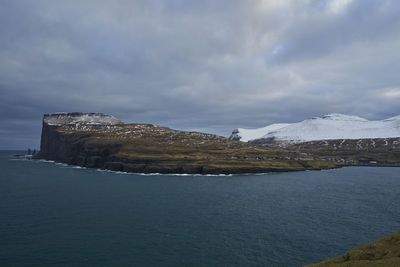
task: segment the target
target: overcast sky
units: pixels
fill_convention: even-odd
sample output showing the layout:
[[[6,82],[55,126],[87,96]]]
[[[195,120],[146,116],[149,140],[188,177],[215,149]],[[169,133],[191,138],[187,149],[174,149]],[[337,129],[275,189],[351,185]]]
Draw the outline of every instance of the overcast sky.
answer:
[[[259,127],[278,122],[293,122],[330,113],[342,113],[356,115],[369,119],[383,119],[400,114],[400,0],[200,0],[112,0],[0,0],[0,149],[39,147],[42,114],[63,111],[103,112],[111,114],[126,122],[145,122],[185,130],[197,130],[228,136],[232,129],[239,127]]]

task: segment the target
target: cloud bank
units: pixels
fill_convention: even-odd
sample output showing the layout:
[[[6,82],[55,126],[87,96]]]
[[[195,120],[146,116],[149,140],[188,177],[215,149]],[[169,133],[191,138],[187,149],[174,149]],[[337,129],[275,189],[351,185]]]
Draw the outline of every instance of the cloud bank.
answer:
[[[42,114],[61,111],[81,111],[109,113],[127,122],[143,122],[163,125],[184,130],[197,130],[226,135],[235,127],[258,127],[277,122],[295,122],[305,118],[334,112],[356,115],[370,119],[381,119],[400,114],[400,16],[400,2],[392,0],[252,0],[244,1],[122,0],[76,0],[64,1],[42,0],[4,0],[0,9],[0,149],[39,147]]]

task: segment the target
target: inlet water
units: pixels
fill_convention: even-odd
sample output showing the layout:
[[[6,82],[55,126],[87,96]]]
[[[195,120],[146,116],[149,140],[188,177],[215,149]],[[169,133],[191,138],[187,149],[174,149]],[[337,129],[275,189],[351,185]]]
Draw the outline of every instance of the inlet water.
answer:
[[[342,254],[354,246],[372,241],[400,230],[400,168],[351,167],[333,170],[267,174],[259,175],[207,176],[142,175],[107,172],[39,161],[17,160],[11,156],[17,152],[2,152],[0,158],[0,266],[7,266],[299,266]]]

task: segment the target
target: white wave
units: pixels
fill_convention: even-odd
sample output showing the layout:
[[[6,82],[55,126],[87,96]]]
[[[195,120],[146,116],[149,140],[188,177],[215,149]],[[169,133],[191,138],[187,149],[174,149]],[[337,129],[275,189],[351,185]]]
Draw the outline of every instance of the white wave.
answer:
[[[79,166],[75,166],[67,165],[70,166],[73,168],[78,169],[88,169],[85,167]]]
[[[51,160],[44,160],[43,159],[39,160],[40,162],[51,163],[55,163],[55,161]]]

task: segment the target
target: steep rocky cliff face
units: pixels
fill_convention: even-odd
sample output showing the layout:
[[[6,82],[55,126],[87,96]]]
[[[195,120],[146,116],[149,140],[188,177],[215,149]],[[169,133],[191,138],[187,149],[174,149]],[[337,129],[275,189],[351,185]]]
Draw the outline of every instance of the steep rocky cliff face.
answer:
[[[108,169],[118,171],[153,173],[198,173],[207,174],[254,173],[274,171],[284,171],[329,168],[341,166],[344,164],[334,159],[330,160],[309,157],[280,148],[261,147],[241,142],[234,141],[223,137],[205,133],[178,131],[165,127],[148,124],[126,124],[111,116],[98,113],[57,113],[44,115],[40,151],[36,158],[51,160],[82,166]]]
[[[49,125],[43,121],[41,140],[40,149],[38,156],[45,159],[64,160],[70,155],[72,151],[71,142],[68,138],[57,131],[58,126]]]
[[[99,113],[56,113],[54,114],[44,114],[43,121],[40,150],[36,158],[59,161],[65,163],[91,167],[101,167],[101,162],[96,162],[95,158],[101,158],[103,162],[107,160],[107,156],[114,152],[118,151],[119,144],[105,144],[92,147],[85,143],[89,138],[93,136],[93,132],[98,131],[104,131],[112,128],[121,127],[124,123],[111,116]]]

